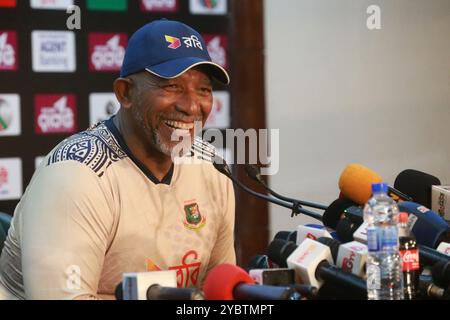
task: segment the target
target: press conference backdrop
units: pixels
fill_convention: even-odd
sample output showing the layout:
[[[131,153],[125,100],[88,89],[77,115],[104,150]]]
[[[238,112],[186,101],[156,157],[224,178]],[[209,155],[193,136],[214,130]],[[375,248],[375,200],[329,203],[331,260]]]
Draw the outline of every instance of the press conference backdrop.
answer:
[[[339,174],[349,162],[358,162],[376,171],[390,184],[403,169],[413,168],[435,175],[444,183],[450,184],[450,145],[449,141],[450,107],[450,0],[265,0],[266,65],[267,113],[268,127],[280,129],[280,168],[278,174],[270,177],[271,187],[281,193],[299,198],[328,204],[339,196],[338,184]],[[298,224],[313,221],[305,218],[290,218],[289,211],[272,205],[270,215],[271,238],[276,231],[294,229]],[[366,13],[369,5],[378,5],[380,12],[381,29],[370,30],[366,24],[374,12]]]
[[[227,0],[210,1],[198,0],[86,0],[81,1],[61,0],[48,1],[40,0],[0,0],[0,211],[12,214],[14,209],[42,156],[46,155],[55,145],[69,135],[87,128],[92,124],[109,117],[116,112],[119,106],[112,92],[112,83],[118,76],[128,39],[135,30],[153,20],[163,18],[180,20],[196,28],[204,37],[213,60],[227,69],[231,68],[228,57],[229,7]],[[230,93],[227,88],[216,85],[213,111],[207,127],[223,129],[230,127]],[[79,6],[81,15],[81,29],[68,30],[66,22],[72,16],[65,11],[72,4]]]

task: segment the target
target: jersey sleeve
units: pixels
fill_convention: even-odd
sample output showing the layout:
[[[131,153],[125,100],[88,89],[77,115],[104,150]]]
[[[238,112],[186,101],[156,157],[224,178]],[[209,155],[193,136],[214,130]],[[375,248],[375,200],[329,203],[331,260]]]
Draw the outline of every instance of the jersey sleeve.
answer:
[[[225,177],[224,198],[224,203],[223,220],[219,228],[216,242],[211,253],[210,261],[207,270],[208,273],[211,269],[220,264],[227,263],[236,264],[236,257],[234,245],[234,235],[235,213],[235,196],[232,181]]]
[[[26,299],[98,299],[97,291],[106,252],[114,224],[114,212],[112,208],[112,196],[102,188],[101,179],[91,169],[75,161],[64,161],[41,169],[28,188],[18,208],[21,212],[21,227],[23,231],[21,240],[22,256],[22,269]]]

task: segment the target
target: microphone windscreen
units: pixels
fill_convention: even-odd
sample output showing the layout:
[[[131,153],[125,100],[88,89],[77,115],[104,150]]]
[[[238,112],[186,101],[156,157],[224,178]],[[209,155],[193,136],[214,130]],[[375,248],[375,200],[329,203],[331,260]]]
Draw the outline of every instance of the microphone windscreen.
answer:
[[[350,200],[344,197],[343,198],[339,198],[332,202],[324,212],[322,217],[322,221],[324,225],[335,230],[338,223],[341,218],[344,211],[346,209],[357,204]]]
[[[115,298],[118,300],[123,300],[123,286],[121,281],[116,287],[115,290]]]
[[[416,170],[412,169],[406,169],[398,174],[395,180],[394,184],[394,188],[412,197],[413,201],[421,204],[429,208],[431,207],[431,189],[433,185],[439,185],[441,184],[440,180],[436,177],[432,175]]]
[[[206,300],[233,300],[234,298],[233,292],[235,288],[238,284],[255,284],[255,282],[246,271],[239,267],[235,265],[229,264],[222,264],[213,268],[208,274],[205,280],[203,289],[205,296]]]
[[[321,237],[317,239],[317,241],[329,247],[333,258],[334,264],[336,264],[340,243],[339,241],[332,238],[325,237]]]
[[[269,269],[271,268],[268,256],[266,255],[258,255],[251,257],[247,265],[246,270],[247,272],[252,269]]]
[[[350,242],[354,240],[353,236],[359,225],[358,225],[347,218],[343,218],[345,219],[340,220],[338,224],[337,223],[336,231],[340,241],[344,243]]]
[[[285,268],[287,267],[287,259],[290,255],[298,247],[294,242],[278,239],[274,239],[269,245],[267,251],[267,256],[280,267]]]
[[[343,195],[349,199],[359,204],[364,204],[368,201],[372,194],[372,184],[382,182],[381,177],[376,173],[370,169],[359,164],[349,164],[344,170],[341,175],[339,181],[339,187]]]

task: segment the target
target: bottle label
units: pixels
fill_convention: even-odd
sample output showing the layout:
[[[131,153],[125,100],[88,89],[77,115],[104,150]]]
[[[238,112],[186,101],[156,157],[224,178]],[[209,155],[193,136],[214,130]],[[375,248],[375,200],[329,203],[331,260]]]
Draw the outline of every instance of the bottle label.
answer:
[[[375,265],[368,265],[367,270],[367,289],[370,290],[379,290],[381,287],[381,274],[379,266]]]
[[[381,229],[381,237],[380,235],[381,241],[381,250],[384,251],[390,251],[397,250],[398,248],[398,231],[396,227],[387,227]]]
[[[379,241],[378,230],[375,228],[368,228],[367,231],[367,242],[368,250],[372,252],[373,251],[379,251],[380,247],[379,245]]]
[[[417,270],[419,269],[419,254],[417,249],[413,249],[415,250],[400,250],[400,254],[402,259],[402,270],[404,271]]]

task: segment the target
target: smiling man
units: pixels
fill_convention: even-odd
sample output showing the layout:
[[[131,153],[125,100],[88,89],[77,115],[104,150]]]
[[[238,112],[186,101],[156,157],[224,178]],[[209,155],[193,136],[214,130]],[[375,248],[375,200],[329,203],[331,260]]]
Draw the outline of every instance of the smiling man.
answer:
[[[186,162],[174,162],[174,157],[195,157],[195,153],[180,154],[177,144],[181,141],[193,142],[195,122],[204,124],[212,108],[212,81],[217,80],[228,85],[229,77],[225,70],[211,61],[204,42],[198,32],[178,21],[159,20],[146,25],[135,33],[130,39],[119,79],[114,82],[114,90],[121,107],[117,115],[63,141],[50,152],[36,172],[15,211],[11,228],[0,259],[0,297],[12,299],[80,299],[113,298],[114,291],[124,272],[139,272],[161,270],[176,270],[178,287],[201,287],[209,270],[220,263],[235,263],[234,238],[234,192],[231,182],[206,161]]]

